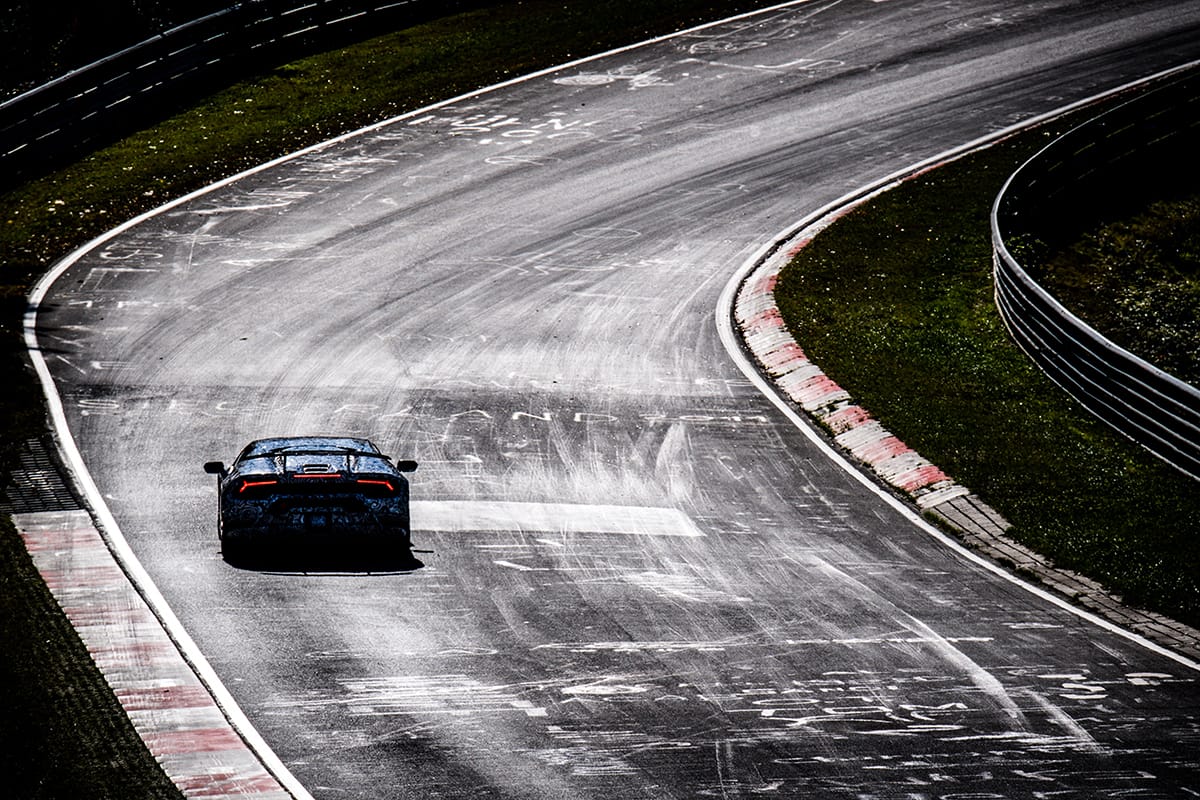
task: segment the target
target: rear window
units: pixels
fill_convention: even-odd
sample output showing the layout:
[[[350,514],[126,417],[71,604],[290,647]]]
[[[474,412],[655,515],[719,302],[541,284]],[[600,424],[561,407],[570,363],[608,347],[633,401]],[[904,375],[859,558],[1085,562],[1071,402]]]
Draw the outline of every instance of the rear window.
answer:
[[[369,440],[347,437],[335,437],[331,438],[280,438],[259,440],[251,443],[244,449],[238,460],[272,454],[285,454],[291,452],[303,452],[316,453],[327,452],[333,454],[359,453],[379,456],[380,452]]]

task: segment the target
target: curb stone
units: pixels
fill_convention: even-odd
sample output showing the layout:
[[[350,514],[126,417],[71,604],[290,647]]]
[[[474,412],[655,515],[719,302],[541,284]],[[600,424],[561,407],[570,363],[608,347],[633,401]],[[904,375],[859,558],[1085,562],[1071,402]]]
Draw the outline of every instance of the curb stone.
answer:
[[[1155,613],[1129,607],[1095,581],[1068,570],[1056,568],[1050,560],[1007,536],[1010,525],[1000,514],[888,431],[808,358],[786,328],[774,299],[774,289],[781,269],[822,230],[853,209],[895,184],[853,199],[784,237],[752,268],[738,287],[733,304],[733,326],[756,368],[779,393],[831,436],[835,446],[896,494],[915,505],[918,510],[938,521],[966,546],[1013,572],[1025,576],[1102,618],[1195,661],[1200,659],[1200,630]]]
[[[142,595],[136,589],[91,516],[71,492],[55,460],[38,440],[27,442],[18,467],[0,499],[0,513],[9,513],[38,571],[75,630],[146,747],[184,797],[211,800],[301,800],[305,795],[287,790],[244,739]]]
[[[136,593],[85,510],[14,513],[13,519],[39,572],[77,632],[148,749],[183,795],[190,798],[260,798],[264,800],[290,800],[293,796],[280,785],[241,738],[140,595]]]

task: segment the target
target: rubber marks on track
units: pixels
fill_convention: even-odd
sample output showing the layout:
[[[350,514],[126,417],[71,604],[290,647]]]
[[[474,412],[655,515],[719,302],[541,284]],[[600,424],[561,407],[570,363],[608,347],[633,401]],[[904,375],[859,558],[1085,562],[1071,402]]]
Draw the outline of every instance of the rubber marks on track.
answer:
[[[761,262],[742,285],[734,307],[734,317],[748,349],[782,394],[800,406],[827,429],[841,448],[873,471],[887,484],[907,494],[923,509],[969,494],[969,490],[955,482],[886,429],[807,357],[788,331],[775,304],[774,291],[779,272],[795,253],[812,239],[802,235],[793,246],[779,249]]]
[[[280,800],[291,798],[237,733],[141,596],[137,593],[84,510],[16,514],[12,516],[37,567],[152,754],[185,797],[214,799],[229,798]]]

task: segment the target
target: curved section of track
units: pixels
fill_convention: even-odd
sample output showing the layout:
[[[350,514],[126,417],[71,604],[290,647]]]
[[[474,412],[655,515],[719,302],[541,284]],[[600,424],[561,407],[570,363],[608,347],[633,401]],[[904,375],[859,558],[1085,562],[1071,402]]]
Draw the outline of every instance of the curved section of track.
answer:
[[[84,459],[131,548],[256,728],[315,797],[451,797],[942,796],[1032,797],[1049,788],[1079,798],[1120,790],[1172,796],[1197,786],[1199,693],[1194,672],[1025,592],[945,548],[834,465],[755,389],[725,354],[711,313],[729,276],[770,233],[854,188],[1008,124],[1198,55],[1200,14],[1173,3],[905,4],[851,2],[797,3],[605,57],[444,105],[291,159],[164,211],[79,254],[41,305],[38,335]],[[273,574],[234,570],[220,559],[214,532],[214,488],[198,467],[258,436],[316,432],[367,435],[398,456],[417,458],[414,519],[427,568],[413,574]]]

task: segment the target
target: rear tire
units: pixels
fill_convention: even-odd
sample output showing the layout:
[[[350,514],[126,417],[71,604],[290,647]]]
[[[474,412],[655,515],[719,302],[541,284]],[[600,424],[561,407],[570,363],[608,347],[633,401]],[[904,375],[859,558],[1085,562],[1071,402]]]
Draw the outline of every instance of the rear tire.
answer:
[[[252,548],[244,541],[234,539],[222,538],[221,545],[222,556],[227,563],[236,566],[244,566],[250,564],[254,561],[254,553]]]

